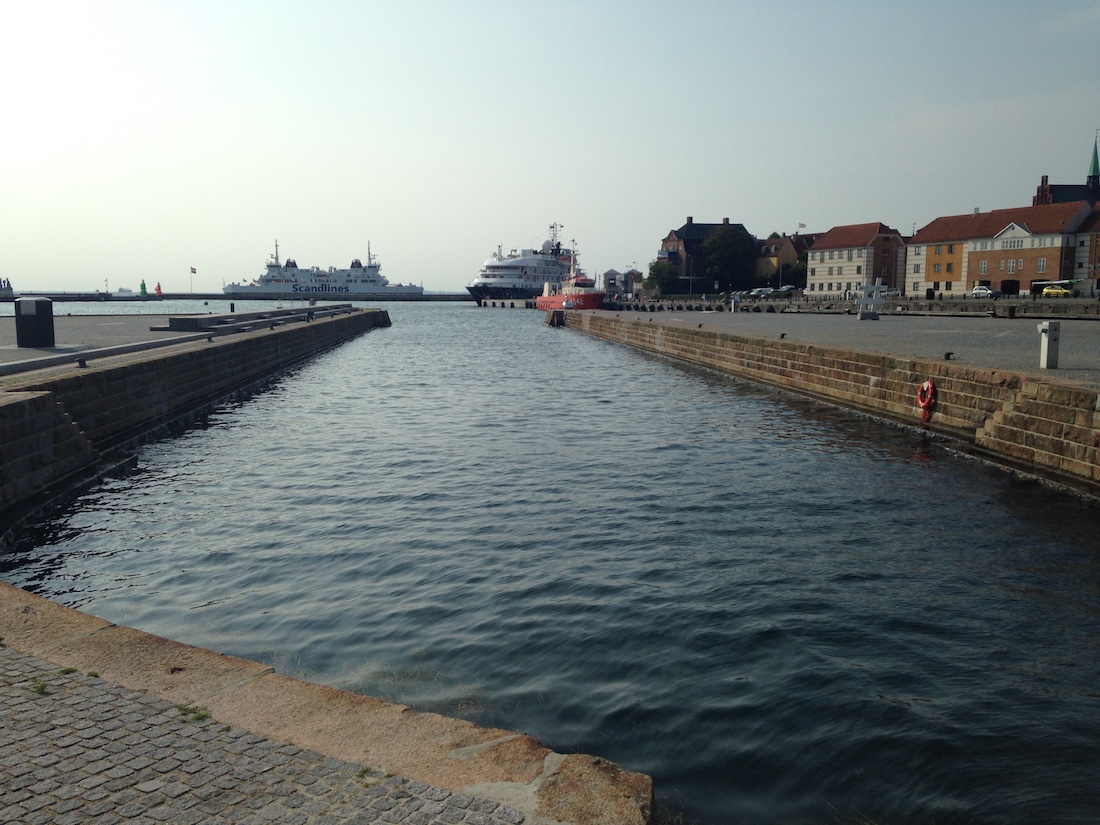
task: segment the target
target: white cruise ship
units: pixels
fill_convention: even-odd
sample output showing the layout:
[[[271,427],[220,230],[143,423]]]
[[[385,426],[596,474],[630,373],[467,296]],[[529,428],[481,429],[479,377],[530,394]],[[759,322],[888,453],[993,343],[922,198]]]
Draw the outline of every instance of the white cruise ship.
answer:
[[[549,283],[558,292],[564,280],[570,276],[574,258],[573,250],[562,247],[558,238],[561,226],[555,223],[550,226],[550,238],[543,243],[540,249],[513,250],[506,256],[500,247],[483,265],[477,276],[465,287],[480,305],[486,300],[531,299],[543,294],[545,284]]]
[[[274,255],[268,260],[265,271],[258,279],[246,284],[232,283],[222,289],[227,294],[246,296],[276,295],[280,296],[331,297],[369,296],[378,298],[390,295],[423,295],[423,286],[413,285],[392,285],[380,273],[380,265],[368,248],[368,260],[366,265],[356,258],[347,269],[311,267],[307,269],[298,267],[294,259],[290,258],[280,263],[277,240]]]

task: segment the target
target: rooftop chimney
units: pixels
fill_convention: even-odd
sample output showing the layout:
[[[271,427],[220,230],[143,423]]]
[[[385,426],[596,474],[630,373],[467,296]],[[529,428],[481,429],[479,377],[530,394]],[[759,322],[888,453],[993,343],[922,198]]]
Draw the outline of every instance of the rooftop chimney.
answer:
[[[722,222],[723,224],[728,226],[729,224],[729,219],[728,217],[724,217]]]
[[[688,216],[685,222],[689,225],[693,224],[693,218],[692,216]]]

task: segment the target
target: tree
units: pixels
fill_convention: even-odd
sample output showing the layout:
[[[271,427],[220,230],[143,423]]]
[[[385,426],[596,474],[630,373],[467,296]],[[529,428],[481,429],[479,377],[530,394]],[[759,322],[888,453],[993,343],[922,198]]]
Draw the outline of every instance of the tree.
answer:
[[[742,227],[730,225],[724,225],[715,228],[703,242],[704,270],[707,282],[718,282],[720,291],[746,289],[754,286],[755,246],[754,238]]]
[[[804,289],[807,283],[807,265],[800,260],[796,263],[784,266],[782,272],[783,284],[793,284]]]
[[[649,264],[649,274],[645,281],[646,288],[658,290],[663,295],[675,294],[677,290],[679,272],[676,266],[668,261],[655,260]]]

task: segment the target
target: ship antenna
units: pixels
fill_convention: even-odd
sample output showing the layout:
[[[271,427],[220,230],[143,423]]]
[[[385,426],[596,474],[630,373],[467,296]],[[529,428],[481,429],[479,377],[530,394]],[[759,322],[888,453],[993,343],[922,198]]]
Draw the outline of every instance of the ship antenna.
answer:
[[[275,263],[278,267],[280,265],[278,249],[278,242],[276,238],[275,243]]]

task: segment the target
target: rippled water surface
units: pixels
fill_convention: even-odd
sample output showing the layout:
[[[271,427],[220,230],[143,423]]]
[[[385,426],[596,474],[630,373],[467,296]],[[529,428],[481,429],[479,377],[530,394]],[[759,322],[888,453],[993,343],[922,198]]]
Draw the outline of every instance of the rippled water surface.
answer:
[[[1017,823],[1089,821],[1100,811],[1100,552],[1097,509],[922,443],[918,438],[835,410],[672,364],[568,330],[546,329],[537,313],[453,304],[390,304],[393,328],[370,333],[282,377],[265,392],[212,413],[205,426],[143,448],[135,472],[105,482],[7,556],[2,572],[9,581],[116,622],[271,664],[286,673],[533,735],[557,750],[595,753],[654,776],[660,801],[707,825],[735,822]]]

